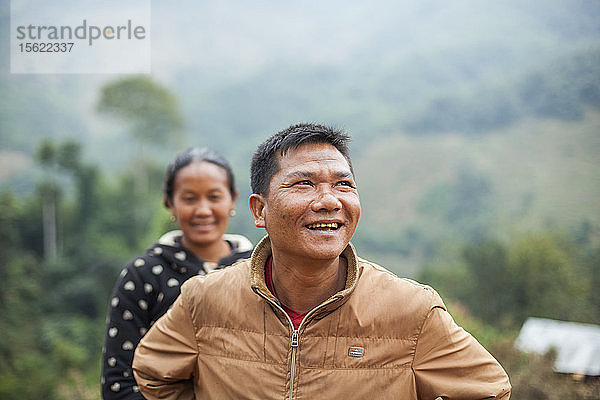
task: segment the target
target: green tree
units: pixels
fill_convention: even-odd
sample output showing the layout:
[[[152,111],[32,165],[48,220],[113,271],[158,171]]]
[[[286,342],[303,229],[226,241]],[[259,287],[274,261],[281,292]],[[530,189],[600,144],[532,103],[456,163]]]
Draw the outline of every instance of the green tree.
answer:
[[[421,276],[424,281],[432,284],[444,294],[465,304],[474,316],[486,322],[505,329],[518,329],[527,317],[533,316],[580,322],[598,323],[597,298],[592,288],[598,278],[597,263],[591,255],[587,256],[586,249],[560,235],[549,232],[544,232],[517,237],[507,245],[497,240],[489,239],[467,245],[463,249],[461,262],[453,264],[451,268],[426,266]]]
[[[529,316],[534,316],[585,322],[590,322],[586,303],[589,297],[589,281],[584,277],[576,256],[572,252],[570,244],[564,239],[550,234],[544,235],[529,235],[522,238],[514,245],[509,254],[509,274],[512,278],[512,283],[517,289],[516,293],[517,303],[514,313],[518,321],[522,321]]]
[[[99,112],[119,118],[130,125],[132,136],[141,143],[148,143],[156,145],[176,144],[182,139],[183,125],[183,118],[175,96],[171,91],[148,78],[140,76],[124,78],[107,84],[101,89],[100,99],[97,108]]]
[[[509,273],[508,254],[507,248],[497,241],[490,240],[479,244],[466,247],[463,251],[463,257],[474,284],[466,292],[463,300],[468,301],[469,306],[474,314],[490,322],[496,321],[499,326],[509,327],[514,317],[514,313],[518,306],[515,294],[519,286],[513,282],[513,275]]]
[[[47,260],[55,260],[58,254],[57,213],[59,198],[61,194],[60,173],[68,173],[77,176],[81,165],[81,145],[77,142],[73,140],[67,140],[62,143],[57,145],[49,139],[44,139],[38,147],[36,154],[36,158],[43,170],[43,181],[39,184],[38,188],[42,201],[43,228],[44,244],[44,255]]]
[[[43,314],[38,302],[44,298],[40,282],[40,261],[23,243],[20,229],[23,225],[21,215],[29,210],[18,202],[23,201],[8,193],[1,193],[0,198],[0,239],[2,243],[2,251],[0,251],[0,309],[0,334],[2,338],[0,344],[0,398],[9,400],[16,399],[51,398],[54,375],[45,370],[49,363],[39,363],[46,356],[36,341],[40,336],[40,320]],[[36,385],[26,384],[35,380]]]
[[[39,191],[42,198],[43,227],[44,247],[44,254],[47,259],[55,259],[57,255],[57,237],[56,216],[57,198],[59,193],[59,189],[56,180],[56,169],[57,151],[52,141],[45,139],[39,146],[36,154],[36,158],[43,169],[44,173],[44,179],[39,186]]]
[[[135,165],[133,169],[136,173],[133,187],[141,196],[149,195],[151,183],[150,176],[154,167],[154,161],[145,155],[145,146],[149,145],[162,150],[166,146],[180,145],[184,138],[183,132],[184,120],[180,110],[176,96],[167,88],[146,77],[139,76],[120,79],[109,83],[102,87],[97,108],[98,112],[118,119],[128,124],[131,135],[138,145],[138,155],[134,161]]]

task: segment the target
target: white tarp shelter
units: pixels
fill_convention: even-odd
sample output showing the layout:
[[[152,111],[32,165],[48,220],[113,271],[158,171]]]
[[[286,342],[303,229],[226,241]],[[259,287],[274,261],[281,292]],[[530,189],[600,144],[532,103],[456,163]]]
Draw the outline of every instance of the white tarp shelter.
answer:
[[[515,343],[516,347],[523,351],[544,354],[555,347],[557,355],[554,367],[555,372],[593,376],[600,376],[600,326],[596,325],[578,323],[531,317],[526,320]]]

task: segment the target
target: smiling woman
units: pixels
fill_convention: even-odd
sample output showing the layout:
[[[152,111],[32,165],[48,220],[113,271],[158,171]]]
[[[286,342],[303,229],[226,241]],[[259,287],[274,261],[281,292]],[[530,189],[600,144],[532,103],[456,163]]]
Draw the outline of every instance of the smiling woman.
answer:
[[[207,161],[193,162],[180,170],[175,178],[174,193],[165,197],[165,203],[172,213],[173,218],[177,220],[183,232],[181,241],[184,246],[206,261],[215,262],[231,251],[230,246],[221,237],[227,227],[229,215],[233,212],[237,191],[231,192],[228,186],[228,180],[226,172],[223,168]]]
[[[132,260],[122,272],[114,288],[109,311],[103,356],[102,393],[104,399],[143,399],[132,374],[131,367],[134,351],[141,338],[148,330],[168,309],[180,293],[181,284],[194,275],[203,275],[212,270],[223,268],[251,255],[252,245],[244,236],[225,234],[230,216],[233,214],[237,193],[231,168],[222,156],[211,150],[194,148],[181,153],[168,168],[164,185],[164,203],[181,229],[166,233],[142,255]]]

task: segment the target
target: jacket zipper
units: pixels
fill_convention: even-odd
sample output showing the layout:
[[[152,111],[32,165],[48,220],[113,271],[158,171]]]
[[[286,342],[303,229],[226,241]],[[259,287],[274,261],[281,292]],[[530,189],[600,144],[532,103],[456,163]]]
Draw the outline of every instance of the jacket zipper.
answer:
[[[296,370],[296,354],[298,346],[299,336],[299,330],[294,328],[292,332],[291,343],[291,350],[290,373],[290,383],[289,400],[292,400]]]
[[[306,315],[299,325],[298,329],[294,329],[293,321],[277,301],[273,301],[264,295],[258,290],[254,290],[258,294],[270,303],[275,305],[286,317],[289,323],[289,325],[292,329],[290,346],[291,348],[290,373],[290,381],[289,400],[293,399],[294,382],[296,373],[296,359],[299,342],[299,332],[300,328],[309,315],[314,313],[314,311],[326,306],[340,298],[336,295],[307,313]]]
[[[300,328],[310,315],[314,313],[316,309],[317,310],[337,300],[339,298],[336,296],[331,298],[307,313],[303,319],[299,324],[298,329],[294,329],[294,326],[288,314],[284,310],[284,314],[286,315],[292,329],[291,342],[290,341],[291,350],[290,373],[290,383],[289,400],[292,400],[293,398],[294,383],[296,371],[296,355],[299,342],[299,332]],[[283,310],[282,307],[278,307]]]

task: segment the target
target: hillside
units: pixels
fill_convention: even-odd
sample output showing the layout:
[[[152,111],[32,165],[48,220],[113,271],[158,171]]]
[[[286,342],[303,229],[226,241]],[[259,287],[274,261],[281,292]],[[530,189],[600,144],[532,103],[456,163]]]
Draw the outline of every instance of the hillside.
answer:
[[[357,239],[365,242],[372,259],[387,260],[399,256],[403,259],[394,267],[399,274],[413,275],[417,266],[434,250],[438,253],[453,242],[477,240],[484,236],[506,238],[514,234],[543,229],[568,228],[572,233],[589,224],[595,242],[600,239],[600,154],[600,113],[591,110],[582,121],[567,121],[530,119],[506,129],[493,131],[482,137],[453,133],[442,136],[417,136],[399,133],[374,141],[363,150],[355,162],[364,206]]]
[[[327,2],[251,4],[239,0],[196,2],[186,0],[176,7],[160,3],[153,4],[153,78],[175,91],[187,121],[188,143],[206,143],[223,151],[239,140],[254,144],[273,131],[296,121],[311,120],[337,124],[351,129],[361,147],[373,138],[400,131],[417,135],[459,132],[477,135],[503,128],[528,118],[581,119],[586,107],[600,108],[600,25],[600,8],[596,2],[557,0],[551,2],[507,0],[484,6],[474,0],[445,3],[422,1]],[[124,140],[127,128],[97,116],[96,107],[101,86],[119,77],[104,75],[28,75],[8,74],[7,50],[1,53],[0,88],[4,95],[0,115],[0,145],[4,148],[32,154],[40,137],[75,137],[98,148],[87,155],[106,166],[120,165],[134,144]],[[9,33],[8,2],[2,2],[0,30]],[[9,42],[1,41],[5,50]]]

